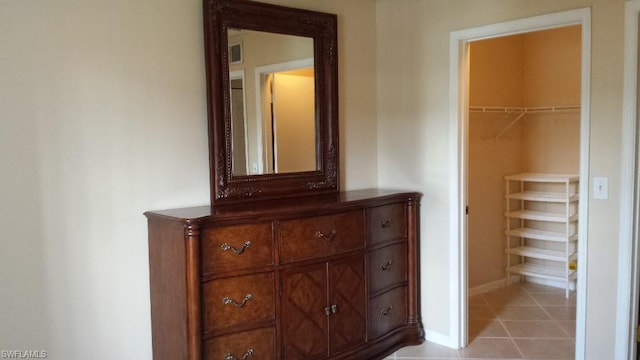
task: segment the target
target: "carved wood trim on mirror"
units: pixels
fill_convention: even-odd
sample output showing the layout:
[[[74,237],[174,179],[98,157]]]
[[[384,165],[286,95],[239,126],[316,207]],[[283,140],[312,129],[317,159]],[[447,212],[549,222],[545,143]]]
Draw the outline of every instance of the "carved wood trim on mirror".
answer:
[[[337,19],[336,15],[279,6],[243,0],[204,0],[205,53],[209,132],[211,206],[268,199],[309,195],[336,194],[339,189],[338,103],[337,44]],[[237,73],[239,67],[248,83],[254,81],[254,87],[243,85],[243,98],[259,98],[258,72],[250,64],[268,65],[273,64],[273,58],[260,62],[250,58],[252,49],[248,42],[234,47],[234,57],[230,62],[229,46],[242,43],[228,40],[240,30],[253,33],[276,34],[312,39],[313,79],[311,119],[309,141],[316,144],[306,156],[311,162],[301,166],[287,167],[274,159],[302,152],[300,142],[306,142],[301,138],[288,151],[283,143],[275,143],[276,134],[284,139],[284,129],[275,127],[275,120],[271,120],[270,129],[257,128],[259,124],[265,123],[255,105],[235,105],[245,107],[244,126],[234,129],[232,118],[230,71]],[[236,141],[235,152],[245,150],[244,154],[234,157],[234,135],[238,136],[243,129],[250,136],[242,141]],[[271,48],[265,54],[280,54],[284,50]],[[246,113],[254,111],[256,117],[248,122]],[[243,61],[245,66],[234,65]],[[244,51],[244,55],[235,52]]]

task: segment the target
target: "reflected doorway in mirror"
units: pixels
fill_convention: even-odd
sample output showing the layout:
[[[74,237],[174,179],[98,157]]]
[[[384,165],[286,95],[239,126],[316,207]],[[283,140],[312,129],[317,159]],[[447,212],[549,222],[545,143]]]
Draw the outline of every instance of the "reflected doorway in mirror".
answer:
[[[259,153],[257,157],[260,162],[257,168],[264,173],[286,173],[312,171],[317,169],[316,157],[317,158],[314,84],[315,84],[314,70],[312,58],[288,62],[256,68],[256,95],[258,112],[257,117],[257,125],[262,131],[258,135]]]

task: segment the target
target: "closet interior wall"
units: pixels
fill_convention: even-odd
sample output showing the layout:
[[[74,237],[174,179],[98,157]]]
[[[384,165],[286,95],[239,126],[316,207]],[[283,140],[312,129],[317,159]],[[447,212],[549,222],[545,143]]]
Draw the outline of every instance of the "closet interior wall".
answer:
[[[516,111],[469,111],[468,198],[469,211],[468,222],[468,285],[471,290],[504,281],[506,264],[504,228],[505,224],[504,176],[527,172],[567,174],[579,174],[580,113],[574,111],[550,111],[524,114],[517,122],[512,123],[520,114]],[[470,107],[532,108],[555,106],[580,106],[580,71],[581,33],[580,25],[478,41],[471,43],[469,103]]]

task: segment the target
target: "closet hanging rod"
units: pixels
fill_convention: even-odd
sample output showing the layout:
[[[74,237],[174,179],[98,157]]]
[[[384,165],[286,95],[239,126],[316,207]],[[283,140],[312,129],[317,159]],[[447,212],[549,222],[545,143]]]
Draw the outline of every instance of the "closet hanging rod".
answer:
[[[570,106],[556,106],[534,107],[506,107],[484,106],[470,106],[469,109],[470,112],[482,112],[505,113],[542,113],[565,112],[569,112],[580,111],[581,107],[580,105],[574,105]]]

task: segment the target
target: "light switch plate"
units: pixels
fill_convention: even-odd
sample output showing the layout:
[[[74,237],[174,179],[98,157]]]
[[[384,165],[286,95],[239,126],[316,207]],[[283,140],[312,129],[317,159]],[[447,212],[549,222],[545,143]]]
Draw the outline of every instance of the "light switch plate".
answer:
[[[593,180],[593,198],[596,199],[608,199],[608,178],[606,177],[594,177]]]

